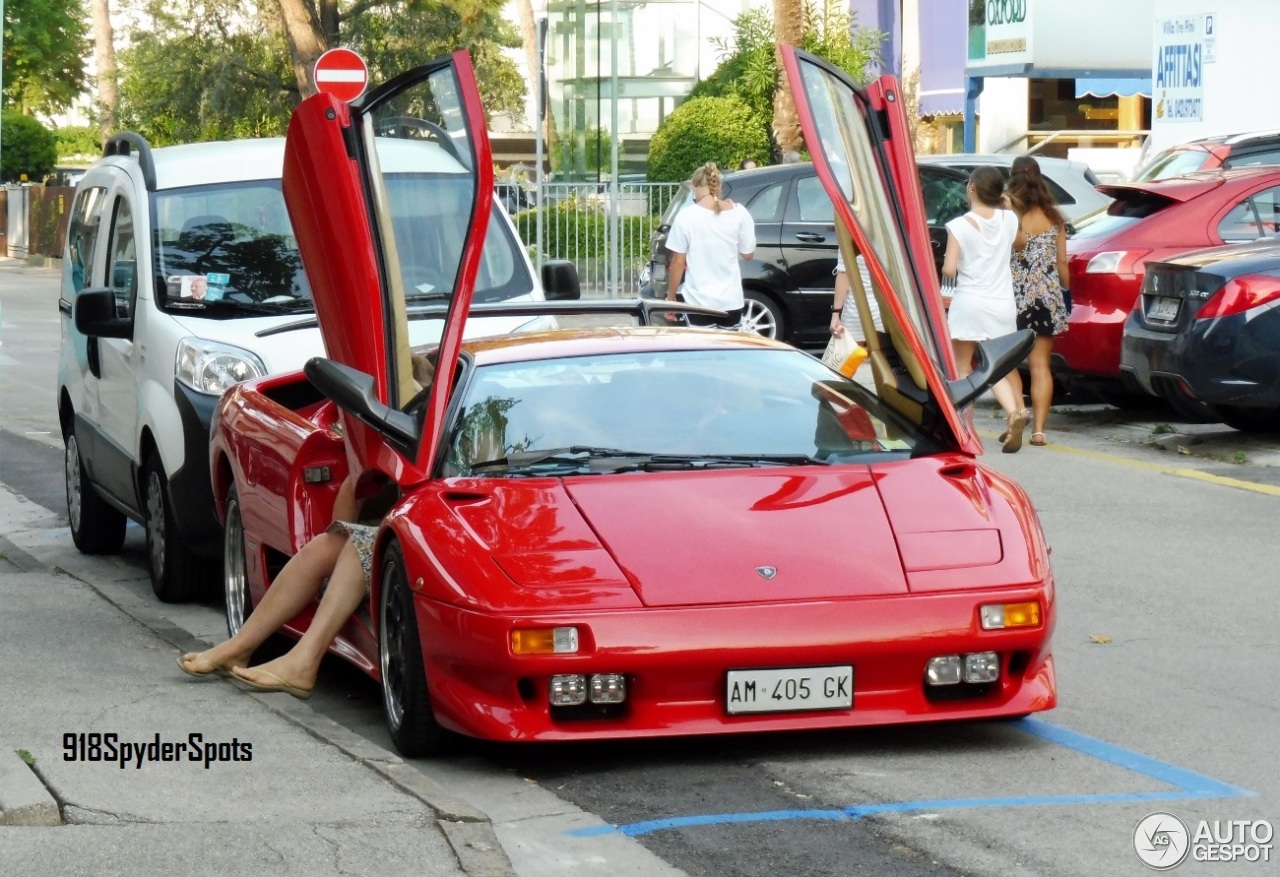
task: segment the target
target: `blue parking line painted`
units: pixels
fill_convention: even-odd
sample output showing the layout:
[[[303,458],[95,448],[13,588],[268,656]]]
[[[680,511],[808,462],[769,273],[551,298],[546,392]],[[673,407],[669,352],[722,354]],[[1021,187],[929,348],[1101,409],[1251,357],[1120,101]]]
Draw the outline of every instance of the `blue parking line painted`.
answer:
[[[839,809],[805,809],[676,817],[614,826],[597,826],[566,831],[569,837],[586,838],[618,833],[632,838],[664,830],[715,825],[796,820],[851,821],[878,814],[1000,807],[1126,803],[1252,796],[1254,793],[1091,737],[1035,719],[1025,719],[1009,726],[1051,743],[1126,769],[1173,787],[1170,791],[1153,792],[943,799],[855,805]]]

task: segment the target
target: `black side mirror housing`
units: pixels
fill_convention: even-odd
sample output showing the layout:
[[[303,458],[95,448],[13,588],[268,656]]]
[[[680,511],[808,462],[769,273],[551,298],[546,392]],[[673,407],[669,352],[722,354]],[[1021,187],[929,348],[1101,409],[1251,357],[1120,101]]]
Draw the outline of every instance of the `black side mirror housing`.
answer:
[[[948,389],[956,409],[962,409],[974,401],[1022,362],[1030,352],[1035,342],[1035,333],[1028,328],[1010,334],[978,343],[976,352],[977,364],[973,372],[966,377],[948,382]]]
[[[411,415],[392,408],[377,400],[374,392],[375,384],[373,377],[343,364],[324,358],[314,357],[305,364],[304,373],[314,386],[327,398],[371,427],[407,448],[415,447],[419,437],[415,421]]]
[[[581,299],[580,283],[576,267],[572,262],[565,260],[547,260],[542,267],[542,284],[545,299],[549,301],[575,301]]]
[[[73,318],[77,331],[87,336],[109,338],[131,339],[133,332],[133,322],[130,318],[118,316],[115,290],[104,287],[84,288],[76,297],[73,304]]]

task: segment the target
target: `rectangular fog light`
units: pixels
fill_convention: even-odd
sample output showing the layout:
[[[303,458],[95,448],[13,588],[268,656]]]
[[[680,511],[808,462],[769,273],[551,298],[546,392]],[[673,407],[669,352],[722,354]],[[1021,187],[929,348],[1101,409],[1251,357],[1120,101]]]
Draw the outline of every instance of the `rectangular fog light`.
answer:
[[[1000,669],[999,655],[995,652],[984,652],[964,655],[964,682],[969,683],[990,683],[998,680]]]
[[[999,604],[987,604],[980,607],[981,624],[984,629],[991,630],[1032,627],[1041,625],[1041,612],[1039,603],[1034,601]]]
[[[577,706],[583,704],[587,697],[587,681],[585,675],[575,674],[552,676],[550,682],[549,699],[551,706]]]
[[[962,661],[959,655],[933,657],[928,663],[926,671],[926,684],[933,686],[941,686],[959,684],[962,678]]]
[[[618,704],[624,702],[626,698],[626,680],[623,674],[610,673],[593,675],[590,679],[590,699],[593,704]]]

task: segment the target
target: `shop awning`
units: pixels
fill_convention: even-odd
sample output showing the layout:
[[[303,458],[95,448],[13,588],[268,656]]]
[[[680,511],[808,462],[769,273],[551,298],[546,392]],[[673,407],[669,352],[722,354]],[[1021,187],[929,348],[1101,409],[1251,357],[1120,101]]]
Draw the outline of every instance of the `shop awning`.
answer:
[[[1079,98],[1088,96],[1103,97],[1115,96],[1126,97],[1139,96],[1150,97],[1152,93],[1152,85],[1150,77],[1143,78],[1077,78],[1075,96]]]
[[[922,11],[920,18],[920,68],[918,113],[922,116],[963,113],[965,101],[968,7],[967,0],[932,0]]]

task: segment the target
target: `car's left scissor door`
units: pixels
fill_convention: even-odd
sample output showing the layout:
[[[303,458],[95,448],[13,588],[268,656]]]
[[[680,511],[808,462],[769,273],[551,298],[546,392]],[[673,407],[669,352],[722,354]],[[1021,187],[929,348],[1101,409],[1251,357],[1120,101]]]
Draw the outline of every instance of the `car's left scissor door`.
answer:
[[[402,74],[349,105],[323,94],[309,99],[295,110],[286,151],[284,187],[311,284],[329,358],[374,377],[377,400],[393,409],[403,409],[420,390],[413,377],[408,320],[435,315],[441,325],[434,381],[413,439],[346,418],[353,464],[390,474],[403,485],[423,479],[440,441],[449,392],[458,366],[463,327],[469,311],[492,204],[492,162],[481,104],[469,55],[459,52]],[[448,206],[449,222],[439,221],[442,205]]]

